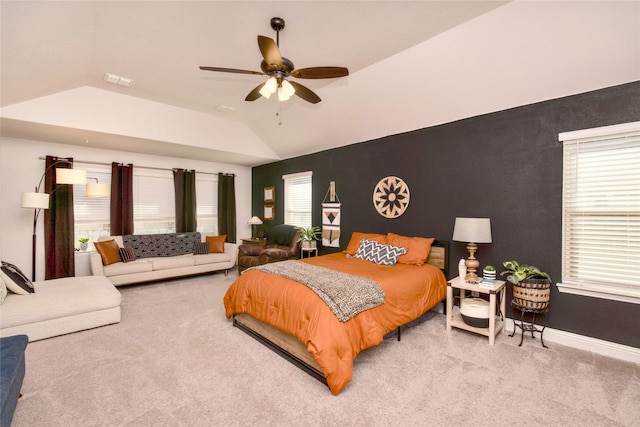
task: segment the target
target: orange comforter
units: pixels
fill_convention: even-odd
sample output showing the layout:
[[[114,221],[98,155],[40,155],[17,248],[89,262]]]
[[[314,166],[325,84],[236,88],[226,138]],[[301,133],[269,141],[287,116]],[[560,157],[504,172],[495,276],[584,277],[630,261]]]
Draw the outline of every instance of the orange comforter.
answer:
[[[332,394],[337,394],[351,381],[353,361],[361,351],[381,343],[385,334],[406,323],[417,318],[446,297],[446,280],[443,274],[437,267],[427,264],[421,267],[403,264],[384,266],[355,258],[347,258],[342,252],[303,260],[307,263],[376,280],[385,292],[385,304],[362,312],[345,322],[341,322],[326,304],[309,288],[295,281],[268,273],[252,270],[246,271],[231,285],[223,298],[227,317],[240,313],[246,313],[287,333],[296,337],[304,344],[322,369]]]

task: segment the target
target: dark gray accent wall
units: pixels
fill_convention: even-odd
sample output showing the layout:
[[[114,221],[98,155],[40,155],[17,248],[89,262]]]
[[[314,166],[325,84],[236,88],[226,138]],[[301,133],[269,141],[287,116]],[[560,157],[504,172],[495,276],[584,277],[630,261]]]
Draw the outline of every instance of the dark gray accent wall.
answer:
[[[252,209],[254,215],[263,216],[263,187],[276,186],[276,220],[265,222],[265,228],[283,221],[283,174],[313,170],[313,225],[321,225],[321,204],[331,181],[336,181],[336,191],[342,203],[341,250],[347,245],[351,232],[386,232],[451,240],[455,217],[491,217],[493,244],[480,244],[477,256],[482,266],[490,264],[501,270],[503,261],[512,259],[537,266],[550,274],[555,283],[561,279],[562,209],[562,145],[558,141],[558,133],[640,120],[640,81],[484,115],[255,167],[252,174]],[[640,348],[640,305],[560,293],[553,284],[548,327]],[[407,211],[398,219],[386,219],[375,211],[372,201],[373,189],[380,179],[390,175],[401,177],[409,186],[411,198]],[[449,276],[456,276],[458,259],[468,255],[464,244],[451,241]],[[321,253],[331,252],[326,247]]]

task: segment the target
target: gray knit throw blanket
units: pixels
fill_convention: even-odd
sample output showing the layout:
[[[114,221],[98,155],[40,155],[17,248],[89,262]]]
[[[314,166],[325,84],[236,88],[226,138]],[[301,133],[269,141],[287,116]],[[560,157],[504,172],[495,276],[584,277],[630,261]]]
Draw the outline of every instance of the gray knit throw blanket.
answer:
[[[329,307],[341,322],[345,322],[360,312],[384,304],[385,296],[384,292],[377,282],[371,279],[340,272],[294,260],[289,260],[253,267],[247,270],[257,270],[281,276],[301,283],[313,290]]]

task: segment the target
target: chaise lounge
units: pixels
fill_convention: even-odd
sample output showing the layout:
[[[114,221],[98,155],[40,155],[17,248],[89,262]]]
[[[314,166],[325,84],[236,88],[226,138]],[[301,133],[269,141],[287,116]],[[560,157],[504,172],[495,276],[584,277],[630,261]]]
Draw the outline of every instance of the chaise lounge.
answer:
[[[27,335],[30,342],[60,335],[120,322],[121,318],[121,294],[105,277],[83,276],[85,277],[73,277],[33,282],[34,293],[20,294],[8,292],[1,306],[2,314],[0,318],[0,336],[4,337],[22,334]]]

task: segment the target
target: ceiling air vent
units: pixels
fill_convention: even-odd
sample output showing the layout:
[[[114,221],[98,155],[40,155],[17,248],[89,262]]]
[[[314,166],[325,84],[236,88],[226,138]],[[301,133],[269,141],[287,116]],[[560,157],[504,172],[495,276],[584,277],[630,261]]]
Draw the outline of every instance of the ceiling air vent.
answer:
[[[123,86],[128,87],[132,86],[133,82],[133,80],[128,78],[123,77],[113,74],[109,73],[105,73],[105,75],[104,80],[110,83],[117,84]]]

